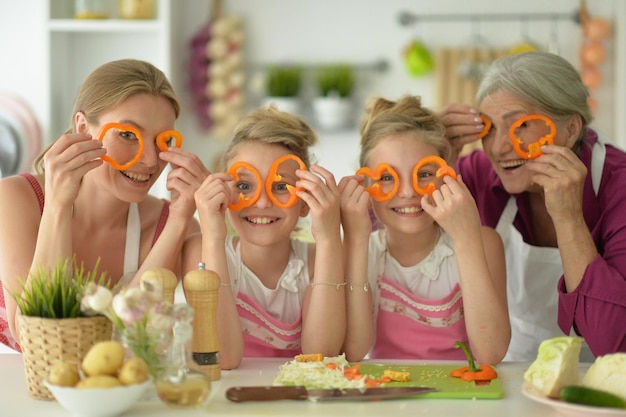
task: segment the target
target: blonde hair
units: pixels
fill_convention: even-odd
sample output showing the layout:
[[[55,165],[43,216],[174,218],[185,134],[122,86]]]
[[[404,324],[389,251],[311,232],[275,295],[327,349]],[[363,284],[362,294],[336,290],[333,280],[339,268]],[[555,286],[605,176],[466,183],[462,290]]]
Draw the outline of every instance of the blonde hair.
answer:
[[[308,168],[313,163],[310,148],[316,144],[318,139],[312,128],[298,116],[278,110],[275,105],[271,104],[253,111],[243,118],[234,129],[234,137],[222,156],[219,166],[219,170],[225,170],[229,162],[243,145],[255,141],[282,146],[302,160]]]
[[[74,104],[68,127],[63,134],[75,133],[74,115],[79,112],[83,112],[90,123],[97,123],[101,114],[116,107],[130,97],[136,94],[148,94],[167,98],[175,111],[176,119],[180,114],[181,106],[171,84],[163,72],[148,62],[132,59],[123,59],[106,63],[95,69],[84,81],[81,86]],[[45,170],[43,157],[52,145],[51,143],[36,159],[33,164],[35,172],[43,174]]]
[[[416,139],[432,146],[443,159],[448,159],[450,152],[450,146],[445,136],[445,127],[434,112],[422,106],[420,97],[405,94],[400,100],[394,102],[381,97],[372,97],[366,102],[365,110],[360,127],[361,141],[360,166],[366,166],[370,151],[388,137],[399,133],[416,132]]]

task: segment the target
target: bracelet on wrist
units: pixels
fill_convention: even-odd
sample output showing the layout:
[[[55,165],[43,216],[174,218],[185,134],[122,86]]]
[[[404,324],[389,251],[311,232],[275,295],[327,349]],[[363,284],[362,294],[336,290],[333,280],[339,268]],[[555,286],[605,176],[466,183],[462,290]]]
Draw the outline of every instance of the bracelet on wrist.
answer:
[[[311,282],[309,285],[312,287],[322,285],[335,286],[337,291],[339,291],[341,287],[348,285],[346,281],[338,283],[330,282]]]
[[[348,283],[349,285],[349,289],[350,291],[354,291],[355,288],[360,288],[364,291],[362,292],[368,292],[370,288],[369,283],[361,284],[356,284]]]

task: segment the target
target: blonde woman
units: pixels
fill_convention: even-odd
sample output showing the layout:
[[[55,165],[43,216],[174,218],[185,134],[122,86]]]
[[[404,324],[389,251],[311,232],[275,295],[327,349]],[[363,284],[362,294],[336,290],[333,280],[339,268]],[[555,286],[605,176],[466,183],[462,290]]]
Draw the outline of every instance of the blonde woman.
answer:
[[[20,289],[18,279],[25,279],[33,268],[54,266],[58,262],[75,256],[90,271],[99,260],[99,272],[105,272],[115,285],[123,275],[128,279],[122,284],[135,285],[143,270],[154,267],[164,267],[180,273],[182,247],[188,235],[200,229],[193,217],[195,211],[194,192],[209,173],[197,156],[176,147],[174,142],[166,142],[170,147],[163,151],[155,142],[160,133],[173,130],[181,109],[177,97],[165,75],[153,65],[142,61],[127,59],[107,63],[94,70],[85,80],[78,93],[67,131],[50,145],[35,162],[35,175],[25,174],[6,178],[0,181],[0,271],[3,287],[0,303],[0,342],[19,350],[16,328],[16,305],[11,295]],[[149,195],[149,190],[168,163],[173,167],[167,178],[167,187],[172,193],[171,203]],[[123,125],[108,132],[115,132],[115,141],[98,141],[102,127],[110,123]],[[108,156],[114,161],[130,161],[137,156],[137,162],[131,166],[108,163],[102,159]],[[139,136],[144,142],[143,152],[138,151]]]

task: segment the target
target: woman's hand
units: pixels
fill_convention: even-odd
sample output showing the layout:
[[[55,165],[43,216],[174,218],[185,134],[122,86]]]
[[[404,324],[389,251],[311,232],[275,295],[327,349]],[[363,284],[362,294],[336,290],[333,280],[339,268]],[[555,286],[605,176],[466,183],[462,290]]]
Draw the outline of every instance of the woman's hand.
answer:
[[[227,182],[234,180],[231,175],[223,173],[215,173],[208,176],[194,194],[195,203],[197,207],[201,228],[203,235],[213,237],[216,239],[225,239],[227,235],[227,229],[225,219],[225,214],[231,198],[231,190]]]
[[[61,207],[70,207],[76,199],[82,178],[89,171],[103,164],[102,158],[106,153],[101,141],[92,139],[91,135],[80,133],[61,135],[43,157],[45,168],[45,194],[46,206],[57,204]]]
[[[446,107],[440,115],[440,119],[446,127],[446,135],[451,145],[452,151],[449,160],[449,165],[454,165],[464,145],[470,143],[474,142],[480,139],[478,135],[484,127],[482,119],[477,110],[468,105],[456,104],[451,104]]]
[[[312,221],[312,234],[316,241],[325,237],[331,238],[340,232],[340,197],[334,176],[331,172],[318,165],[311,165],[311,171],[305,170],[297,170],[296,173],[300,178],[296,183],[296,187],[304,189],[304,191],[297,191],[297,196],[307,204],[311,211]]]
[[[194,198],[194,194],[200,187],[203,182],[210,173],[209,171],[200,160],[197,155],[179,148],[172,147],[166,152],[159,152],[159,158],[170,163],[172,170],[168,174],[166,185],[167,189],[171,192],[171,198],[170,213],[180,213],[183,218],[191,218],[196,210],[196,204]]]
[[[421,201],[422,208],[443,228],[453,241],[464,238],[475,239],[480,239],[480,228],[481,224],[477,206],[469,190],[462,180],[461,174],[457,176],[457,181],[448,176],[443,177],[444,184],[439,189],[434,191],[431,198],[426,194]]]
[[[526,163],[525,168],[535,173],[532,178],[533,183],[543,187],[546,209],[554,221],[579,221],[583,218],[582,203],[584,184],[587,173],[587,169],[580,159],[570,148],[556,145],[547,145],[542,148],[543,155]]]
[[[346,233],[358,233],[360,230],[365,235],[369,236],[372,230],[372,224],[370,219],[369,210],[371,206],[371,201],[370,196],[362,184],[365,179],[364,175],[350,175],[342,178],[339,183],[339,189],[341,197],[341,222]]]

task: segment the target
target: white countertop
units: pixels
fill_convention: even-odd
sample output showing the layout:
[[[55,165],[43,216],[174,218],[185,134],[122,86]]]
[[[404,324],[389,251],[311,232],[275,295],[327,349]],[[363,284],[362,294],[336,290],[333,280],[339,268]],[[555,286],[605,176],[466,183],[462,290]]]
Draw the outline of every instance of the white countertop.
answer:
[[[211,397],[207,405],[198,409],[177,409],[169,408],[157,400],[137,403],[122,416],[146,416],[154,417],[165,416],[175,417],[218,416],[338,416],[347,417],[351,415],[368,416],[404,416],[408,417],[421,416],[444,417],[449,416],[464,417],[509,416],[555,417],[559,415],[549,407],[526,398],[521,392],[524,372],[529,364],[523,363],[503,363],[497,366],[504,390],[504,399],[423,399],[417,398],[367,402],[316,403],[308,401],[287,401],[234,403],[224,398],[227,387],[245,385],[270,385],[284,359],[271,359],[245,358],[238,369],[230,371],[223,371],[221,379],[212,383]],[[11,417],[31,416],[66,417],[70,415],[57,403],[53,401],[36,400],[28,396],[22,359],[19,354],[0,354],[0,404],[2,416]],[[400,361],[396,360],[392,363],[421,364],[426,362],[420,361]],[[376,363],[393,362],[376,360]]]

